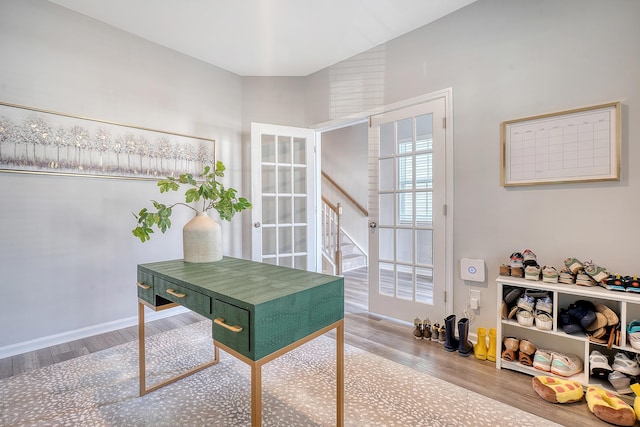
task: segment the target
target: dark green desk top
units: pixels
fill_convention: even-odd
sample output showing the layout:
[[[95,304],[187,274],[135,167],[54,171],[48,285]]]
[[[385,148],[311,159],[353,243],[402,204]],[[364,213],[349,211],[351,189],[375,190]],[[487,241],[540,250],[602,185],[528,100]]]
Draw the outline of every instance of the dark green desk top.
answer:
[[[158,262],[139,265],[139,269],[155,275],[178,283],[189,288],[196,286],[195,290],[202,292],[222,295],[247,304],[256,306],[269,301],[298,293],[325,284],[344,279],[334,276],[300,270],[247,260],[228,257],[224,257],[221,261],[209,263],[187,263],[182,260],[175,260]]]

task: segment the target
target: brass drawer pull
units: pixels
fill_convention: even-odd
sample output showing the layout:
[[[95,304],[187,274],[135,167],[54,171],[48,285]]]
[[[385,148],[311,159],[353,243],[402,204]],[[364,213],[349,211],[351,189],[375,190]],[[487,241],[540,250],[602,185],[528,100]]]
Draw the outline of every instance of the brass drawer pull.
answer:
[[[174,296],[178,298],[183,298],[187,295],[186,294],[174,291],[173,289],[168,289],[165,291],[169,294]]]
[[[137,286],[145,290],[149,289],[152,287],[149,285],[147,285],[142,282],[137,281]]]
[[[223,318],[218,317],[214,319],[214,323],[223,327],[235,333],[239,333],[244,329],[240,326],[231,326],[226,324]]]

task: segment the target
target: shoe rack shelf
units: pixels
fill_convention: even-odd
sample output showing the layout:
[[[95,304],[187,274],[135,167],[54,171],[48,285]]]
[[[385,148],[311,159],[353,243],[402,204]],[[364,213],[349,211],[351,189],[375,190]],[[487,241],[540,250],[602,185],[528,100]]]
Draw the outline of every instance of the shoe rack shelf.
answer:
[[[598,286],[590,287],[558,283],[554,284],[499,275],[496,280],[497,286],[497,315],[498,321],[496,331],[498,348],[496,362],[496,369],[508,369],[528,374],[533,376],[543,374],[540,370],[523,365],[518,362],[510,362],[502,359],[500,349],[505,337],[514,337],[518,339],[527,339],[539,348],[556,351],[565,354],[575,354],[583,360],[584,371],[570,378],[584,385],[596,385],[614,391],[607,381],[590,377],[589,360],[590,351],[595,350],[611,355],[620,350],[630,353],[640,353],[628,344],[626,326],[631,320],[640,319],[640,294],[608,290]],[[590,341],[585,333],[571,335],[564,332],[558,324],[560,309],[565,308],[578,300],[588,300],[606,305],[618,314],[621,327],[619,345],[613,345],[611,349],[604,345]],[[515,287],[547,291],[553,300],[553,326],[550,331],[521,325],[514,319],[502,319],[501,312],[502,301],[507,287]],[[554,375],[548,371],[547,375]]]

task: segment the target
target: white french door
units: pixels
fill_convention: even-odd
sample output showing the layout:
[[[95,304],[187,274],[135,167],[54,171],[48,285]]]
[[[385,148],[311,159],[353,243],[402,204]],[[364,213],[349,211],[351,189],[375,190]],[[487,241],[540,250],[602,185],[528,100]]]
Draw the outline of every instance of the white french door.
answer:
[[[369,311],[410,322],[415,317],[430,318],[432,322],[444,319],[446,311],[445,296],[447,271],[446,224],[446,157],[445,98],[441,97],[417,105],[399,109],[372,117],[369,133],[370,182],[369,295]]]
[[[318,271],[317,230],[316,208],[319,198],[315,149],[315,132],[311,129],[252,123],[251,130],[252,209],[252,259],[257,261],[312,271]]]

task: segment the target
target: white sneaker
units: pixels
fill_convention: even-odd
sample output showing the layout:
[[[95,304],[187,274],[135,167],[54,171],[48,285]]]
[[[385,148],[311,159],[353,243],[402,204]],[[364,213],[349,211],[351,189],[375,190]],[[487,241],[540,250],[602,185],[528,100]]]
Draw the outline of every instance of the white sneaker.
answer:
[[[569,377],[583,371],[583,363],[581,359],[577,356],[572,354],[567,354],[553,353],[552,357],[551,368],[551,372],[557,375],[565,377]]]
[[[640,368],[637,361],[628,358],[627,355],[621,352],[615,354],[613,363],[611,366],[614,371],[618,371],[628,375],[633,376],[640,375]]]

